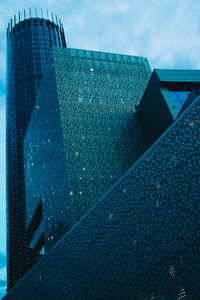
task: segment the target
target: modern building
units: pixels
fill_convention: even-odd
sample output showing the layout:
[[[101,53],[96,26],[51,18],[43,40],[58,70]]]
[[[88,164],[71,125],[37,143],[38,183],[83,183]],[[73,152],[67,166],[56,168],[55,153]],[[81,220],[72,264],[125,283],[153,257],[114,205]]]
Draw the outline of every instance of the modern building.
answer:
[[[199,275],[199,227],[198,223],[199,215],[198,207],[200,198],[199,192],[200,178],[200,97],[199,95],[172,125],[141,157],[128,171],[97,203],[24,277],[6,296],[4,300],[83,299],[103,299],[124,300],[128,299],[153,300],[184,300],[188,299],[197,300],[200,294]]]
[[[200,97],[199,93],[200,71],[156,70],[151,73],[147,58],[67,48],[62,24],[42,18],[32,18],[30,10],[30,18],[22,20],[19,13],[19,22],[10,22],[7,33],[8,57],[7,66],[7,195],[8,231],[8,293],[4,299],[22,300],[47,299],[111,299],[168,300],[199,299],[200,292],[198,266],[200,262],[199,255],[198,215],[200,176]]]
[[[187,101],[188,104],[184,105],[186,101],[192,90],[200,87],[200,70],[177,70],[155,69],[152,74],[149,82],[139,106],[136,108],[142,130],[147,147],[151,146],[165,131],[174,121],[181,112],[193,101],[196,96],[195,92],[192,94],[195,94],[189,98],[192,99]]]
[[[29,125],[24,143],[25,163],[27,224],[28,228],[28,243],[38,257],[43,246],[46,253],[61,239],[74,224],[80,220],[83,216],[133,164],[146,150],[144,141],[135,110],[135,105],[139,105],[140,101],[148,82],[151,72],[147,58],[68,48],[55,48],[43,78]],[[33,258],[33,262],[38,260]]]
[[[16,21],[16,15],[13,22],[12,18],[8,25],[7,34],[7,258],[8,290],[23,276],[29,267],[28,256],[29,257],[26,228],[25,186],[24,175],[24,157],[23,142],[41,80],[52,46],[62,47],[66,47],[66,43],[62,24],[58,25],[52,21],[39,17],[32,18],[30,13],[30,17],[26,18],[26,13],[24,10],[24,17],[23,21],[19,12],[18,24]]]

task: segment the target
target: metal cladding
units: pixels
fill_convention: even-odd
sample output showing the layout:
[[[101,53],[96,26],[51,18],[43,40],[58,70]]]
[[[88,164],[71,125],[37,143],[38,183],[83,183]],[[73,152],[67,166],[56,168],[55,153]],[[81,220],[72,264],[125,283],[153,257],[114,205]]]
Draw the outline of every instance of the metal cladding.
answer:
[[[28,128],[24,144],[25,148],[25,154],[27,221],[29,225],[40,200],[43,199],[44,216],[45,220],[45,248],[47,252],[69,229],[72,222],[77,222],[98,200],[130,167],[145,151],[144,141],[134,107],[140,100],[150,76],[150,69],[147,59],[143,57],[132,56],[68,48],[53,48],[53,59],[50,60],[42,81],[32,116]]]
[[[200,141],[200,95],[193,103],[172,125],[162,136],[130,169],[104,196],[84,217],[81,221],[68,232],[52,249],[22,280],[5,298],[6,300],[63,299],[109,299],[118,300],[139,299],[144,300],[148,299],[163,300],[199,299],[200,292],[199,277],[199,213],[200,159],[199,155]]]

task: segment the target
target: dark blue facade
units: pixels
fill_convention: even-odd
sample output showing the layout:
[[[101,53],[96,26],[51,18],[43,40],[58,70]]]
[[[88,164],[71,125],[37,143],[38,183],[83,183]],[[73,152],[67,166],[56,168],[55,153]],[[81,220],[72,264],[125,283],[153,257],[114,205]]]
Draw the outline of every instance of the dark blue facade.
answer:
[[[12,27],[12,20],[7,31],[7,253],[8,267],[7,271],[8,277],[8,288],[12,287],[25,273],[29,267],[26,226],[25,190],[24,173],[24,157],[23,142],[41,80],[52,46],[62,47],[66,47],[66,45],[63,28],[48,20],[41,18],[31,18],[19,22]]]
[[[139,106],[136,110],[139,118],[142,130],[147,147],[151,146],[165,131],[174,121],[177,117],[188,105],[184,105],[192,90],[198,88],[200,85],[200,70],[175,70],[155,69],[153,72]],[[191,101],[187,101],[188,104],[191,103],[194,98],[195,97],[191,97]]]
[[[29,299],[117,299],[125,300],[132,299],[180,300],[185,299],[198,300],[200,295],[199,274],[199,227],[198,223],[199,213],[200,159],[199,155],[200,141],[200,95],[159,139],[81,220],[77,225],[73,227],[29,273],[9,292],[5,298],[18,300]]]
[[[35,241],[39,241],[39,236],[44,234],[45,251],[48,252],[66,233],[103,195],[132,165],[146,150],[142,134],[134,107],[140,100],[150,77],[150,69],[147,59],[142,57],[123,55],[93,51],[68,48],[58,48],[53,50],[52,59],[49,63],[43,79],[40,88],[24,142],[26,191],[27,224],[37,229],[39,235],[35,234]],[[44,229],[40,232],[40,220],[33,226],[33,219],[37,219],[35,213],[42,198]],[[37,245],[29,240],[32,247]]]
[[[150,69],[146,58],[76,49],[59,49],[51,50],[52,46],[66,47],[63,26],[42,18],[29,18],[8,27],[7,36],[8,55],[7,66],[7,177],[8,263],[8,293],[5,299],[21,300],[48,299],[102,299],[168,300],[199,299],[199,228],[200,146],[200,98],[198,89],[200,81],[200,70],[154,70],[146,89],[150,74]]]

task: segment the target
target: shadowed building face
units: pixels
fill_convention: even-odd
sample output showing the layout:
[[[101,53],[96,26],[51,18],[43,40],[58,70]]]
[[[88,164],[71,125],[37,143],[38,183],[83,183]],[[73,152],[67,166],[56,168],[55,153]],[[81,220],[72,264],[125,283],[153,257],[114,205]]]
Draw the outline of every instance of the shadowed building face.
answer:
[[[137,114],[139,118],[141,127],[147,147],[151,146],[165,131],[174,121],[180,114],[192,101],[197,95],[193,92],[191,95],[191,90],[198,88],[200,85],[200,70],[175,70],[155,69],[152,74],[147,87],[140,103],[139,107],[137,107]]]

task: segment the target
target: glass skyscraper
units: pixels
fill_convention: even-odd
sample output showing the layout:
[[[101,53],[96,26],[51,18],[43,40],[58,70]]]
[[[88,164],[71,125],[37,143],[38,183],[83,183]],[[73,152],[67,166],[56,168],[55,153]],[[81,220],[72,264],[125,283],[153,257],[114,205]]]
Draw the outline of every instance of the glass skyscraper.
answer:
[[[24,20],[20,20],[20,12],[19,15],[19,23],[16,22],[16,17],[8,24],[7,33],[7,267],[8,290],[24,275],[29,268],[29,257],[27,241],[26,222],[25,193],[24,170],[24,152],[23,147],[24,139],[27,128],[35,101],[37,93],[52,46],[62,47],[66,47],[66,43],[63,26],[56,18],[56,23],[48,19],[40,18],[31,18],[31,12],[28,20],[24,10]]]

